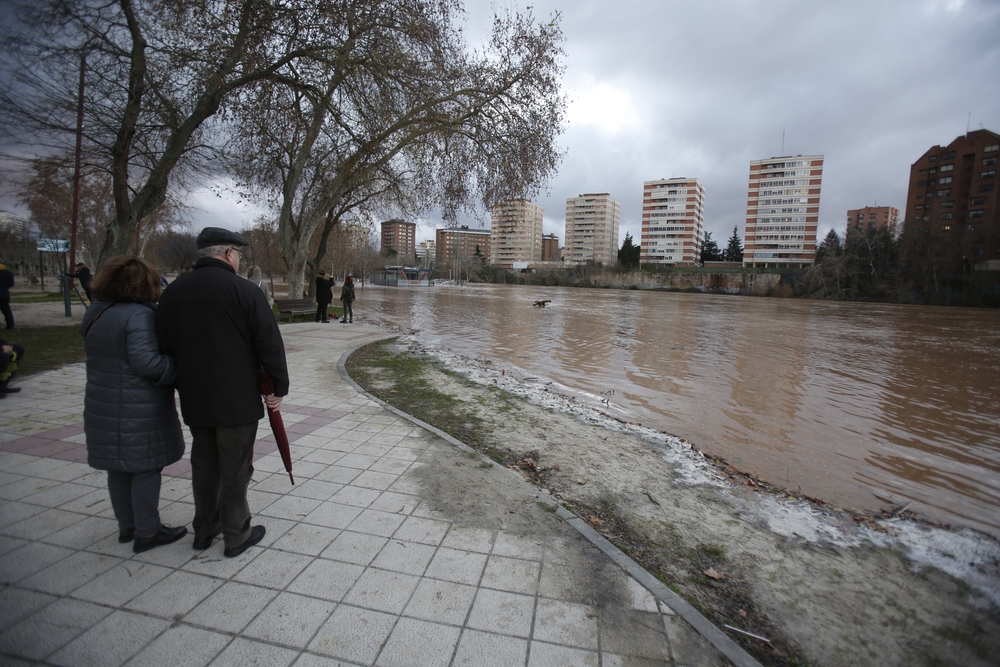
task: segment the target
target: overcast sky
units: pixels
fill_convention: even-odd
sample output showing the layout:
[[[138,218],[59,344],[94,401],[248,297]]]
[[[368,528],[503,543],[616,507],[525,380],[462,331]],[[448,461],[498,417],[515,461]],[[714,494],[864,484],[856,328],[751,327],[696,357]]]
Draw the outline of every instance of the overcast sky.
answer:
[[[843,231],[847,209],[879,204],[904,208],[909,166],[933,145],[945,145],[969,128],[1000,131],[1000,4],[997,0],[932,0],[805,2],[798,0],[612,1],[548,0],[530,3],[539,19],[561,11],[566,53],[565,89],[570,99],[567,130],[560,140],[567,153],[557,177],[535,201],[545,208],[544,231],[564,238],[565,199],[587,192],[607,192],[622,205],[621,238],[629,231],[638,241],[643,181],[679,176],[699,178],[706,190],[705,227],[722,246],[736,225],[743,236],[749,161],[782,155],[825,154],[820,211],[819,238],[832,228]],[[210,223],[239,230],[251,222],[256,212],[213,190],[191,195],[196,229]],[[493,7],[524,7],[528,4],[474,2],[467,4],[469,38],[485,33]],[[440,218],[421,220],[417,239],[431,238]]]

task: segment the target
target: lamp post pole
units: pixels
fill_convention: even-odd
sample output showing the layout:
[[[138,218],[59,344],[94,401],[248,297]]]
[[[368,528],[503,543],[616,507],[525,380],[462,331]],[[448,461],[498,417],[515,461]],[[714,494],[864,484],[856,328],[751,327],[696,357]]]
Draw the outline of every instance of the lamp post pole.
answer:
[[[71,231],[69,261],[69,272],[74,271],[76,264],[76,247],[79,211],[79,195],[81,176],[83,119],[84,115],[84,96],[86,53],[81,53],[81,59],[79,81],[79,90],[77,110],[77,120],[74,175],[71,221]],[[67,278],[65,282],[66,296],[66,316],[71,316],[69,292],[72,285],[72,278]]]

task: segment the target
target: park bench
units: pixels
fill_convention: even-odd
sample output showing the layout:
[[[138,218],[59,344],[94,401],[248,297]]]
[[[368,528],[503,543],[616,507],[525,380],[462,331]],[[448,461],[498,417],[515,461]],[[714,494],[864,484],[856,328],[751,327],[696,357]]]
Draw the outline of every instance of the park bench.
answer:
[[[288,314],[289,322],[292,323],[292,315],[298,313],[308,313],[315,314],[317,310],[317,303],[311,299],[275,299],[278,308],[279,314]]]

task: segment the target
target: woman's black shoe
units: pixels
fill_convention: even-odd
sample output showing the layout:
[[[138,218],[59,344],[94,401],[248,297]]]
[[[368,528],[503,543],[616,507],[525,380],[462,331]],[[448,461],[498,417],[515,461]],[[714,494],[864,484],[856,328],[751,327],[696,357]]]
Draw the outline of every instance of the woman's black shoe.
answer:
[[[147,551],[157,547],[175,542],[188,533],[186,527],[170,527],[162,524],[159,531],[151,537],[142,537],[136,536],[134,540],[133,549],[133,553],[139,553]]]
[[[128,529],[120,530],[118,538],[119,543],[126,543],[130,542],[134,539],[135,535],[135,528],[130,528]]]

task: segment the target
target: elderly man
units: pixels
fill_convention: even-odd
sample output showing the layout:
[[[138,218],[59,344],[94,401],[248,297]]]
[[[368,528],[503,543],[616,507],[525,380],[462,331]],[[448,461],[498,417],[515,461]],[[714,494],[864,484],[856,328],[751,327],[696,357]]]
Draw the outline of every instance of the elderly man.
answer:
[[[157,314],[158,335],[164,352],[176,357],[176,385],[180,398],[182,415],[193,436],[191,459],[195,512],[193,524],[195,550],[206,550],[221,531],[225,542],[224,556],[235,557],[262,540],[265,526],[252,526],[246,492],[253,473],[252,458],[258,423],[264,414],[257,378],[261,368],[273,376],[275,393],[264,400],[269,408],[277,408],[288,391],[289,381],[283,343],[277,324],[261,290],[237,274],[246,239],[225,229],[208,227],[199,234],[196,243],[203,256],[195,263],[193,272],[178,277],[162,295]]]

